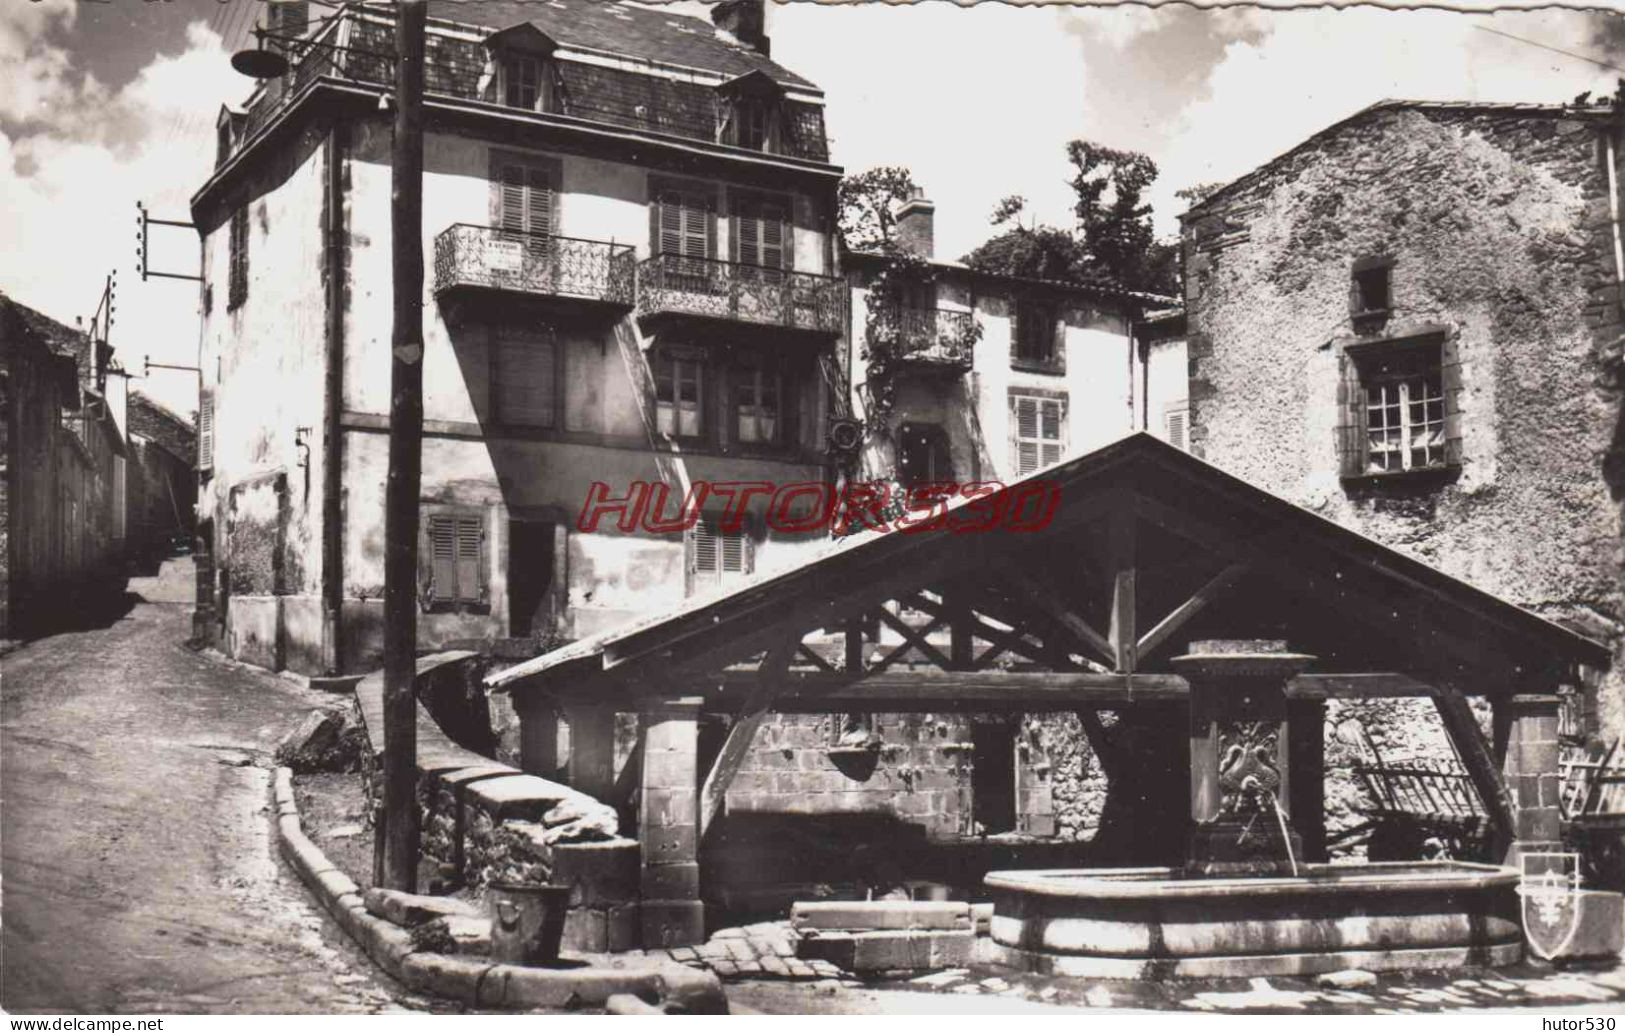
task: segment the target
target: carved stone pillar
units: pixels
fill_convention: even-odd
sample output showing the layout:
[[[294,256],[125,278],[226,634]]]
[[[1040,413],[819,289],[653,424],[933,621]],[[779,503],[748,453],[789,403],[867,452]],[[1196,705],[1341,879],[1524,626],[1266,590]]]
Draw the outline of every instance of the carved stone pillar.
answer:
[[[1285,642],[1262,640],[1213,640],[1192,643],[1189,654],[1172,659],[1173,667],[1190,683],[1191,830],[1186,866],[1188,874],[1204,876],[1291,874],[1304,862],[1302,841],[1290,824],[1291,793],[1286,681],[1305,669],[1315,657],[1288,652]]]

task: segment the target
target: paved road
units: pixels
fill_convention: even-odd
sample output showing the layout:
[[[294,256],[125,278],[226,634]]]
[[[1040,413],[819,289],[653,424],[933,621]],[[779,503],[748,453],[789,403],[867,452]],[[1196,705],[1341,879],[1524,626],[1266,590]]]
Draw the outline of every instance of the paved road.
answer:
[[[142,597],[125,613],[83,623],[106,625],[40,639],[0,660],[0,1006],[11,1012],[373,1012],[415,1004],[358,952],[274,857],[267,813],[270,749],[319,697],[276,677],[222,663],[181,647],[189,631],[190,561],[168,561],[157,578],[132,580],[128,590]]]

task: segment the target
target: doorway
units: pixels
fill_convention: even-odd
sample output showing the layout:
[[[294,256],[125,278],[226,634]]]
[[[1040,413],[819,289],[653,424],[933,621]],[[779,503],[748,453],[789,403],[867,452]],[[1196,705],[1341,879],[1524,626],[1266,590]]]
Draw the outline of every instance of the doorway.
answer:
[[[553,586],[556,573],[555,552],[557,526],[554,522],[512,520],[509,524],[508,582],[509,600],[509,634],[514,637],[544,635],[552,630],[555,616],[552,604]]]

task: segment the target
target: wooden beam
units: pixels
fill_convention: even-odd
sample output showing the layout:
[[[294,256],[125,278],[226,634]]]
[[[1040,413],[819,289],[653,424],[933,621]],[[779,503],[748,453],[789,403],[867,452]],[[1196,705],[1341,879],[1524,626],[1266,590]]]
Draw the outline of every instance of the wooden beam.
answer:
[[[802,637],[798,634],[769,651],[758,670],[754,689],[743,707],[736,716],[722,747],[704,782],[699,802],[698,835],[703,841],[724,805],[728,788],[747,755],[759,727],[769,712],[774,699],[783,688],[782,679],[801,642]]]
[[[1111,613],[1108,637],[1116,671],[1128,673],[1137,670],[1138,640],[1136,630],[1136,589],[1137,575],[1136,560],[1137,514],[1134,495],[1130,494],[1110,513],[1107,546],[1108,567],[1112,580]]]
[[[1231,564],[1210,580],[1188,599],[1173,610],[1139,640],[1136,649],[1138,657],[1142,658],[1154,651],[1226,589],[1251,570],[1251,564],[1245,560]]]
[[[820,655],[816,651],[802,643],[798,643],[797,650],[798,655],[808,660],[819,670],[829,673],[836,673],[835,669]]]
[[[1300,674],[1287,682],[1288,699],[1321,700],[1334,698],[1351,700],[1389,698],[1432,697],[1436,691],[1434,686],[1408,674],[1388,672],[1357,673]]]
[[[936,617],[922,631],[917,631],[883,606],[875,610],[880,621],[898,633],[904,640],[904,644],[887,655],[876,666],[875,671],[884,670],[912,649],[918,650],[924,658],[944,669],[950,668],[952,664],[948,657],[926,640],[926,636],[944,624],[944,618]]]
[[[1485,808],[1495,834],[1496,853],[1503,852],[1512,841],[1515,827],[1514,805],[1502,779],[1492,746],[1484,735],[1472,713],[1464,695],[1454,686],[1442,685],[1433,697],[1442,721]]]
[[[1031,604],[1069,635],[1082,652],[1092,652],[1107,660],[1115,659],[1115,652],[1108,638],[1097,631],[1074,610],[1047,581],[1040,582],[1036,574],[1026,576],[1004,573],[998,576],[999,582],[1019,598]]]
[[[954,669],[969,670],[982,665],[987,657],[998,652],[1010,651],[1035,662],[1048,662],[1040,644],[1026,641],[1018,625],[1010,632],[1004,632],[988,624],[967,608],[957,613],[950,607],[932,601],[917,594],[905,601],[908,605],[935,616],[949,618],[956,636],[963,632],[965,653],[970,654],[974,646],[973,638],[980,638],[999,647],[997,651],[983,654],[983,658],[971,657],[964,666],[960,666],[957,651],[954,657]],[[954,649],[961,648],[956,637]]]

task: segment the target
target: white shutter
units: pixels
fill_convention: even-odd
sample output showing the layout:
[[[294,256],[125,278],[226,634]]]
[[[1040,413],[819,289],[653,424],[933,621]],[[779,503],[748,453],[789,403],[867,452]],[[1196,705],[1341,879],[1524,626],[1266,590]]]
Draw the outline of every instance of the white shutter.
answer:
[[[1165,422],[1166,440],[1177,448],[1188,451],[1188,423],[1189,413],[1188,408],[1169,409],[1165,413]]]
[[[1039,428],[1041,465],[1047,466],[1059,462],[1064,452],[1064,404],[1058,400],[1045,399],[1040,403],[1040,424]]]
[[[1025,476],[1039,467],[1037,440],[1038,432],[1038,399],[1023,396],[1012,399],[1012,417],[1015,422],[1017,444],[1014,465],[1017,476]]]
[[[198,435],[198,468],[205,470],[212,469],[214,457],[215,403],[213,394],[204,394],[200,400]]]

